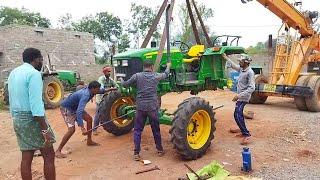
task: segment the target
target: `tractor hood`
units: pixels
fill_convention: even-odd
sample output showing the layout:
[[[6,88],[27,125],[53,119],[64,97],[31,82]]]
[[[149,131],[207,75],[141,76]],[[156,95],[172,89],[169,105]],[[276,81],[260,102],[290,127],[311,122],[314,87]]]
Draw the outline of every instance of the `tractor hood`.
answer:
[[[141,49],[128,51],[121,53],[117,54],[112,58],[116,59],[120,59],[135,58],[141,58],[145,59],[146,57],[144,56],[148,56],[157,55],[158,53],[159,48],[145,48]],[[170,52],[173,53],[180,53],[180,49],[178,48],[171,48]],[[163,54],[165,54],[167,53],[166,49],[164,49],[163,52]]]
[[[117,59],[128,58],[139,58],[143,56],[145,54],[151,52],[158,51],[158,48],[145,48],[141,49],[128,51],[122,53],[116,54],[113,58]]]

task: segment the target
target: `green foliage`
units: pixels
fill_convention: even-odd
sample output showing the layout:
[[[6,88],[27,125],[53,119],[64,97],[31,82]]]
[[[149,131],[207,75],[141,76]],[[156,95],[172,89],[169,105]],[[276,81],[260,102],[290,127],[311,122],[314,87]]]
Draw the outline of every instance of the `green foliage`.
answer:
[[[266,48],[264,43],[262,42],[258,42],[256,46],[251,46],[246,49],[246,51],[249,55],[260,54],[266,54],[267,52],[267,48]]]
[[[68,13],[64,15],[63,15],[58,18],[58,27],[61,29],[71,30],[72,28],[72,15]]]
[[[125,34],[121,35],[118,46],[118,49],[119,53],[126,51],[128,47],[129,49],[130,45],[130,41],[129,36],[128,34]]]
[[[180,40],[187,43],[196,44],[195,39],[192,28],[190,18],[188,12],[186,3],[183,3],[179,8],[179,15],[180,23],[182,24],[180,32],[177,37],[181,38]],[[196,3],[198,10],[203,21],[204,22],[213,17],[214,15],[213,9],[209,8],[204,4],[198,4]],[[193,10],[193,15],[195,19],[197,28],[199,33],[200,41],[205,44],[206,40],[199,21],[198,21],[196,13],[194,9]],[[209,35],[209,36],[213,37],[213,33],[211,33],[209,28],[210,27],[206,26],[206,30]]]
[[[25,25],[41,27],[47,28],[51,26],[50,20],[44,17],[42,17],[40,13],[30,12],[26,9],[21,9],[5,7],[1,7],[0,10],[0,26],[2,26],[14,24]]]
[[[103,57],[95,56],[95,63],[98,64],[105,64],[109,61],[104,57]]]
[[[131,3],[131,8],[130,10],[132,19],[130,21],[129,28],[129,32],[136,36],[137,40],[138,39],[145,36],[151,25],[156,16],[156,11],[149,7],[144,6],[135,4],[136,3]],[[160,38],[160,33],[156,30],[153,35],[154,38]]]
[[[122,24],[121,19],[110,14],[107,12],[100,12],[102,13],[98,13],[94,16],[90,15],[83,18],[78,22],[72,24],[74,30],[83,32],[87,32],[91,33],[97,38],[104,42],[111,42],[115,40],[114,38],[118,39],[120,36],[122,32]]]

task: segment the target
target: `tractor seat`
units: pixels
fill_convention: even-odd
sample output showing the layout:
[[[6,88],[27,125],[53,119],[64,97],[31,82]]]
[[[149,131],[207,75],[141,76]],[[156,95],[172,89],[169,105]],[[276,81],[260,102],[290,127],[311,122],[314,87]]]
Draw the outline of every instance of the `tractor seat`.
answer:
[[[183,59],[183,62],[186,63],[190,63],[194,61],[195,60],[199,60],[202,55],[204,52],[204,45],[195,45],[191,47],[187,54],[189,58],[187,58]]]

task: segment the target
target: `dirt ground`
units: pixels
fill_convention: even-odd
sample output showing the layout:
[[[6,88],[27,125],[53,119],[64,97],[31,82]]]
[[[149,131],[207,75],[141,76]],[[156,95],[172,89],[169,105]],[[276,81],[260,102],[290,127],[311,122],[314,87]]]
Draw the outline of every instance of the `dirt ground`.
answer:
[[[72,152],[66,159],[56,159],[57,180],[68,179],[176,179],[184,176],[188,171],[183,164],[186,163],[196,170],[215,160],[224,165],[227,170],[233,175],[244,175],[241,171],[241,152],[243,147],[239,143],[240,139],[227,131],[231,127],[235,127],[233,116],[234,104],[231,100],[234,94],[229,91],[207,91],[197,95],[209,101],[212,106],[224,105],[222,109],[215,110],[217,119],[215,137],[210,148],[202,158],[192,161],[182,161],[172,148],[170,141],[169,127],[164,125],[160,128],[166,153],[164,157],[157,157],[150,127],[146,127],[142,137],[142,157],[152,161],[151,167],[156,165],[160,167],[161,171],[154,171],[138,175],[134,172],[148,167],[132,160],[133,144],[132,132],[126,135],[118,137],[107,133],[101,128],[98,136],[94,136],[94,140],[100,143],[100,147],[86,147],[85,138],[78,130],[68,143],[65,149]],[[255,115],[254,120],[247,120],[247,125],[253,136],[253,143],[249,145],[252,153],[254,171],[246,176],[260,177],[266,179],[320,179],[320,113],[301,112],[296,109],[292,99],[272,97],[263,105],[247,105],[246,109],[254,111]],[[3,110],[0,114],[0,125],[1,129],[0,136],[0,179],[20,179],[19,168],[21,154],[18,148],[9,113]],[[55,145],[56,148],[67,129],[58,109],[47,111],[47,116],[56,134],[58,141]],[[179,103],[190,96],[187,92],[180,94],[174,93],[168,94],[162,98],[162,106],[172,112],[176,109]],[[34,157],[33,174],[34,179],[43,179],[42,172],[42,157]],[[94,103],[88,103],[87,110],[93,116],[96,109]]]

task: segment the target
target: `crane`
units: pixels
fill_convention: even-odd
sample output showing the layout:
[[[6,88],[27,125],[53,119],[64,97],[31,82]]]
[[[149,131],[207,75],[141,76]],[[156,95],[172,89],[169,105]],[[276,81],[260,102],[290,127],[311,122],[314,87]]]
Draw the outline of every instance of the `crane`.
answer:
[[[314,11],[309,11],[301,12],[295,8],[302,5],[302,1],[291,4],[285,0],[256,0],[261,4],[277,16],[284,22],[278,33],[278,38],[272,70],[268,79],[259,76],[256,80],[256,89],[250,101],[252,103],[261,104],[265,102],[268,96],[282,96],[293,97],[296,105],[299,110],[318,112],[320,111],[320,78],[319,74],[320,62],[320,33],[313,27],[318,17],[318,12]],[[304,65],[308,64],[308,74],[301,74]],[[254,0],[241,0],[243,4]],[[290,30],[293,30],[295,35],[291,35]],[[284,29],[284,34],[279,32]]]

